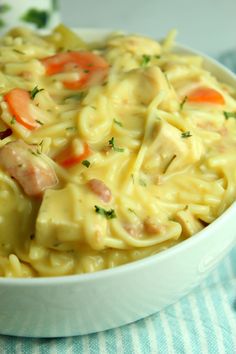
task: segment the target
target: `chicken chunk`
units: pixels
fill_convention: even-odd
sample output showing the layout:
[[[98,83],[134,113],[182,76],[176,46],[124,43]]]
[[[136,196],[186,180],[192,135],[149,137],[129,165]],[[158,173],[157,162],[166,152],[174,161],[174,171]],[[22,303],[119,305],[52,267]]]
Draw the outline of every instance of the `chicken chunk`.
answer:
[[[143,166],[144,170],[151,174],[155,174],[156,175],[168,172],[174,172],[179,170],[186,166],[194,163],[199,161],[204,151],[203,146],[197,136],[191,136],[187,138],[183,138],[182,131],[178,129],[172,125],[164,121],[156,122],[156,126],[153,131],[153,140],[149,148],[148,153],[144,162]]]
[[[143,105],[148,106],[152,101],[159,93],[163,93],[163,99],[160,104],[159,108],[168,111],[173,112],[179,108],[179,101],[173,89],[169,84],[167,79],[162,71],[157,67],[153,66],[153,67],[133,69],[128,72],[121,74],[119,80],[119,84],[115,83],[112,89],[112,93],[113,101],[117,104],[122,106],[133,105]]]
[[[133,54],[140,55],[159,55],[161,52],[161,48],[160,44],[156,41],[149,38],[144,37],[140,36],[131,35],[129,36],[121,36],[115,37],[110,40],[109,39],[108,46],[110,48],[117,48],[125,52],[129,52]]]
[[[35,151],[35,146],[31,146],[20,140],[4,145],[0,150],[0,166],[12,177],[16,180],[23,189],[25,193],[30,196],[40,196],[45,189],[53,187],[57,185],[58,181],[56,174],[52,167],[37,153]]]
[[[203,224],[197,219],[195,218],[189,210],[180,210],[182,211],[178,211],[175,216],[175,221],[179,222],[182,227],[182,232],[184,237],[188,237],[200,231],[204,228]]]

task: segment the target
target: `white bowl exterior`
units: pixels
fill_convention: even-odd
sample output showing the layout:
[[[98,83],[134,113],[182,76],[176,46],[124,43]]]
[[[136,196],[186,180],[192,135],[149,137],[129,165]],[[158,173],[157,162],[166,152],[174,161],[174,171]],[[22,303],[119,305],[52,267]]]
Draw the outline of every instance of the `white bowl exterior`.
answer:
[[[158,311],[168,305],[172,304],[200,283],[232,247],[235,243],[236,217],[236,204],[234,203],[225,213],[209,226],[196,235],[178,245],[151,257],[112,269],[90,274],[53,278],[29,279],[0,279],[0,334],[34,337],[58,337],[92,333],[120,326],[137,320]],[[206,67],[223,81],[236,85],[236,79],[234,75],[213,60],[204,56]],[[177,50],[186,51],[192,54],[197,52],[178,46]],[[84,38],[88,34],[95,33],[84,31]],[[103,31],[102,36],[106,35],[108,31]]]

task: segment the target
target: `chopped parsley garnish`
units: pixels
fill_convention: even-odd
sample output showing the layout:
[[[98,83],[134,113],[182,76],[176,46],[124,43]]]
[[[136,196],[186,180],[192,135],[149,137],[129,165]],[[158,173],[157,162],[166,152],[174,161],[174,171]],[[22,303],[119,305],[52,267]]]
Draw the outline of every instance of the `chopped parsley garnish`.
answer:
[[[82,163],[85,167],[89,168],[89,167],[91,163],[87,160],[83,160]]]
[[[182,138],[187,138],[192,136],[193,135],[189,132],[191,131],[185,131],[187,132],[182,132],[181,135]]]
[[[114,118],[114,123],[121,127],[124,125],[119,121],[115,119]]]
[[[95,212],[103,216],[108,219],[112,219],[117,217],[114,209],[106,210],[103,208],[96,205],[93,207],[95,208]]]
[[[169,88],[171,88],[170,82],[166,73],[167,72],[163,72],[163,73],[165,77]]]
[[[128,211],[136,215],[137,215],[135,211],[133,209],[129,208],[128,207]]]
[[[223,111],[223,113],[226,119],[232,118],[236,118],[236,112],[231,112]]]
[[[140,63],[141,67],[144,67],[148,65],[148,64],[151,60],[151,56],[149,55],[143,54],[142,56],[141,65]]]
[[[27,150],[32,154],[32,155],[37,156],[41,153],[40,152],[36,152],[30,149]]]
[[[37,120],[35,120],[38,124],[43,125],[45,124],[39,120],[35,119]]]
[[[184,105],[185,104],[187,100],[187,96],[185,96],[180,104],[180,111],[183,109]]]
[[[31,99],[34,99],[36,95],[40,92],[44,90],[42,87],[42,89],[38,89],[38,88],[36,85],[32,90],[31,92],[30,90],[30,95]]]
[[[116,146],[115,145],[114,137],[112,137],[109,141],[109,145],[114,151],[119,152],[123,152],[124,150],[124,148],[120,148]]]
[[[82,71],[85,73],[89,73],[91,71],[87,69],[86,69]]]
[[[13,51],[19,54],[24,55],[25,55],[25,53],[19,50],[15,49],[13,49]]]
[[[82,91],[77,93],[66,97],[65,100],[70,99],[74,99],[81,100],[85,97],[86,93]]]
[[[154,58],[159,59],[161,58],[161,55],[155,55]]]
[[[139,184],[144,187],[148,186],[147,185],[147,184],[144,180],[140,178],[139,180]]]
[[[10,122],[10,124],[13,124],[11,125],[15,124],[16,120],[15,116],[14,118],[13,116]]]
[[[178,155],[173,155],[173,156],[167,164],[164,169],[163,174],[166,173],[169,167],[173,161],[177,156]]]

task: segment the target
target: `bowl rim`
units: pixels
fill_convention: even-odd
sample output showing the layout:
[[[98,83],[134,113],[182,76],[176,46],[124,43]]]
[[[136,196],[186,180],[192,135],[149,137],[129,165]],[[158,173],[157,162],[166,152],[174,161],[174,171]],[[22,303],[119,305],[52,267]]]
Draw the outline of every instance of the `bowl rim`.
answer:
[[[103,269],[92,273],[74,274],[70,275],[37,277],[31,278],[27,277],[17,278],[10,278],[0,277],[0,285],[17,286],[25,286],[29,287],[34,286],[44,286],[79,283],[92,282],[111,277],[113,277],[127,271],[128,272],[147,266],[153,263],[157,263],[169,257],[175,256],[175,254],[190,248],[203,240],[208,234],[212,232],[225,222],[225,220],[236,214],[236,201],[234,201],[225,211],[210,224],[200,231],[188,238],[168,248],[157,253],[138,260],[135,260],[128,263],[117,266],[113,268]],[[227,77],[234,81],[236,86],[236,74],[217,61],[206,54],[201,52],[181,43],[176,42],[174,46],[174,51],[185,53],[187,54],[201,56],[204,62],[216,69],[219,69],[227,79]],[[117,32],[128,33],[123,31],[100,28],[74,28],[72,29],[79,33],[84,37],[89,36],[96,32],[97,37],[106,37],[112,33]],[[235,244],[236,242],[236,233],[235,235]],[[137,33],[139,35],[145,35]]]

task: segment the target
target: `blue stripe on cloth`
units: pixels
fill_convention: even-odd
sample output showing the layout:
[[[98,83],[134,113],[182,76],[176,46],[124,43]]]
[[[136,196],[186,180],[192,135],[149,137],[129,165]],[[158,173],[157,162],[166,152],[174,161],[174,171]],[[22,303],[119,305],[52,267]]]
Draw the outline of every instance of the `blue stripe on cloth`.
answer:
[[[104,333],[102,333],[103,337],[104,337],[106,350],[108,354],[119,353],[121,353],[120,343],[115,330],[113,329],[114,330],[109,330]]]
[[[180,353],[184,353],[184,336],[180,328],[180,320],[177,316],[176,311],[176,306],[172,305],[166,308],[163,312],[167,322],[165,327],[170,329],[171,340],[169,340],[171,343],[168,343],[169,348],[167,349],[170,350],[172,346],[173,342],[174,343],[175,349]]]
[[[140,344],[142,354],[143,353],[147,352],[150,353],[151,351],[149,335],[146,323],[146,321],[141,320],[137,322],[137,326],[136,324],[133,324],[133,326],[136,326],[137,330],[137,335],[138,333]]]
[[[47,339],[36,339],[18,338],[6,336],[0,336],[0,353],[7,354],[98,354],[189,354],[236,354],[236,261],[236,246],[230,254],[208,278],[198,288],[175,304],[170,306],[156,314],[130,325],[97,334],[69,338]]]
[[[181,305],[183,319],[186,323],[186,332],[187,334],[188,332],[193,354],[199,354],[199,349],[201,345],[200,339],[197,332],[196,321],[197,320],[194,320],[193,310],[188,297],[186,297],[180,301],[180,307]],[[184,337],[185,333],[183,333]]]

